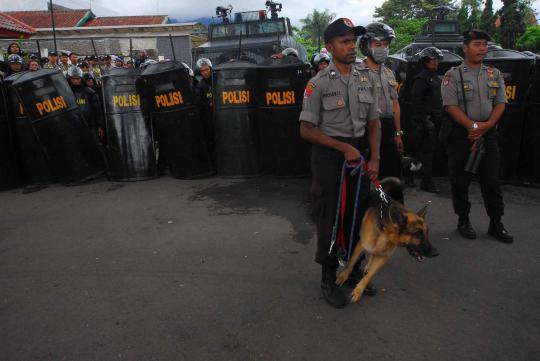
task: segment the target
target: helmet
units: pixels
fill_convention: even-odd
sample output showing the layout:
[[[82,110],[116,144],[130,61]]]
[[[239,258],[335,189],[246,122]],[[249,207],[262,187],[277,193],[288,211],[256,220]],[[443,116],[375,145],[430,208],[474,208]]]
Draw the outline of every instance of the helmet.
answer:
[[[436,59],[440,60],[443,59],[443,52],[439,49],[435,47],[431,46],[432,47],[427,47],[423,49],[418,53],[415,56],[422,62],[429,59]]]
[[[298,58],[298,51],[296,49],[292,48],[286,48],[281,52],[286,56],[294,56]]]
[[[313,61],[314,66],[317,67],[320,62],[325,62],[330,63],[331,59],[330,56],[324,53],[321,53],[316,55]]]
[[[371,40],[379,40],[377,41],[388,40],[390,43],[395,37],[395,33],[393,29],[389,26],[385,24],[376,22],[370,24],[365,27],[366,33],[360,37],[360,49],[362,53],[366,56],[371,55],[370,44]]]
[[[22,64],[23,62],[23,61],[22,57],[16,54],[12,54],[8,56],[7,60],[9,64],[16,64],[14,63]]]
[[[69,79],[73,77],[78,77],[82,78],[83,77],[83,73],[81,69],[79,67],[75,66],[71,66],[67,71],[67,78]]]
[[[194,77],[194,73],[192,69],[184,62],[181,63],[187,68],[189,72],[189,76]]]
[[[95,81],[95,77],[93,73],[91,72],[85,72],[87,73],[83,73],[82,78],[85,81],[89,79],[91,79]]]
[[[200,69],[204,66],[208,66],[208,67],[212,68],[212,64],[210,60],[207,58],[201,58],[197,60],[195,67],[195,71],[197,74],[200,73]]]

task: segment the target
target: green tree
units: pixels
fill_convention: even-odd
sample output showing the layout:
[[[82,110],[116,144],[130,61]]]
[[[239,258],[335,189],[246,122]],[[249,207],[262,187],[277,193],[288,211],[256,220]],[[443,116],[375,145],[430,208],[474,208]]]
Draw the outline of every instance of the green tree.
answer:
[[[428,20],[426,19],[402,19],[398,20],[393,20],[391,25],[396,33],[396,37],[391,44],[390,49],[390,53],[393,53],[401,49],[414,41],[415,37],[422,33],[422,29]]]
[[[313,40],[319,50],[321,49],[321,44],[324,44],[323,34],[325,29],[332,21],[336,15],[335,13],[330,13],[328,9],[321,11],[315,9],[305,18],[300,20],[303,24],[301,31],[304,32],[306,38]]]
[[[318,50],[317,46],[311,38],[303,31],[298,28],[293,26],[293,35],[296,41],[301,44],[305,47],[308,55],[308,60],[310,60],[313,54],[317,52],[318,52]]]
[[[528,50],[536,53],[540,52],[540,26],[536,25],[532,25],[527,27],[524,33],[517,39],[516,44],[519,50]]]
[[[390,25],[395,21],[407,19],[414,19],[429,18],[431,14],[431,11],[434,7],[444,5],[450,5],[453,0],[385,0],[380,7],[375,8],[374,18]]]
[[[459,25],[460,30],[463,31],[473,28],[479,28],[480,26],[481,13],[480,9],[481,5],[481,0],[462,0],[460,4],[459,9],[457,16],[457,20]]]
[[[481,29],[485,31],[490,35],[494,35],[495,31],[495,20],[496,18],[493,11],[493,0],[486,0],[482,14],[480,18],[480,29]]]
[[[497,38],[504,48],[511,48],[515,47],[517,39],[523,34],[533,18],[534,18],[534,11],[531,6],[532,0],[503,0],[503,7],[496,13],[500,18],[501,24],[497,30]]]

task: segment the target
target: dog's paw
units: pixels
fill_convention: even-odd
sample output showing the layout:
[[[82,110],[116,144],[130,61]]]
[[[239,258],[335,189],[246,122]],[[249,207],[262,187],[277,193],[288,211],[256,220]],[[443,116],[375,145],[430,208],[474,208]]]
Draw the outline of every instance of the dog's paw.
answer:
[[[353,302],[357,302],[361,297],[364,291],[357,288],[356,288],[352,291],[351,296],[351,301]]]
[[[335,282],[336,284],[340,286],[344,284],[347,279],[348,279],[349,275],[346,271],[344,271],[340,273]]]

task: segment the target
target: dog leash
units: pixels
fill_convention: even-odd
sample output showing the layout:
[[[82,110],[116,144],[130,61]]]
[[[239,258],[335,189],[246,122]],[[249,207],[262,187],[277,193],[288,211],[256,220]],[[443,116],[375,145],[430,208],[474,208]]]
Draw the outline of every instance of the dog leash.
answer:
[[[353,238],[356,232],[354,232],[358,222],[357,216],[359,203],[362,178],[363,174],[367,173],[367,165],[362,155],[359,162],[352,163],[345,160],[342,166],[338,199],[335,221],[332,230],[331,243],[329,253],[330,254],[336,242],[338,247],[337,254],[339,263],[343,266],[350,258],[352,250]],[[348,249],[345,242],[344,219],[346,207],[347,193],[347,172],[351,177],[358,176],[353,212],[353,218],[349,236]],[[374,188],[377,190],[382,202],[388,203],[387,198],[378,180],[376,178],[373,182]],[[381,209],[381,218],[382,216],[382,207]]]

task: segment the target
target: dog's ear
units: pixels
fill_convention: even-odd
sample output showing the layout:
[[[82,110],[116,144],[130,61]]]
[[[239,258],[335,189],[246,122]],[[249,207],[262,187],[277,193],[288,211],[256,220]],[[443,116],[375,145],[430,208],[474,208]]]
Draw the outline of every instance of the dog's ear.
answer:
[[[420,217],[425,218],[427,213],[428,207],[428,205],[425,205],[422,209],[417,212],[417,215]]]

